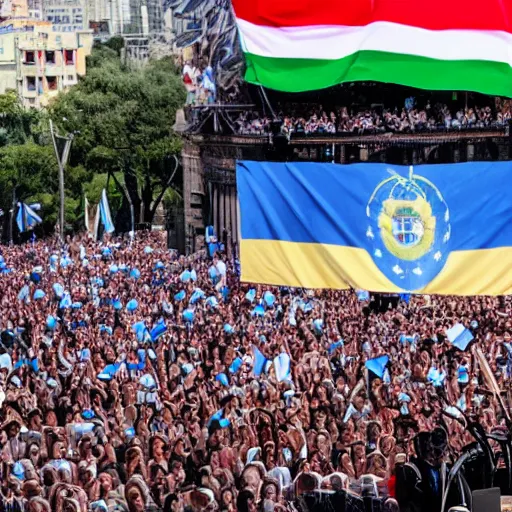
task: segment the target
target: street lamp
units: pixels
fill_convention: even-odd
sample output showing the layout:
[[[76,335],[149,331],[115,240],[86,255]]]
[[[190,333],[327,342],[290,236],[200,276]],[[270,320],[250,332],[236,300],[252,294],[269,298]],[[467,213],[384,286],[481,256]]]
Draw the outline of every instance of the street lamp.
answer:
[[[60,202],[59,225],[59,234],[61,243],[64,243],[64,238],[65,200],[64,177],[64,170],[69,158],[71,146],[74,137],[74,133],[71,133],[64,137],[57,136],[54,129],[53,121],[50,118],[50,130],[55,153],[59,170],[59,188]],[[65,146],[62,155],[59,154],[56,138],[60,138],[65,140]]]

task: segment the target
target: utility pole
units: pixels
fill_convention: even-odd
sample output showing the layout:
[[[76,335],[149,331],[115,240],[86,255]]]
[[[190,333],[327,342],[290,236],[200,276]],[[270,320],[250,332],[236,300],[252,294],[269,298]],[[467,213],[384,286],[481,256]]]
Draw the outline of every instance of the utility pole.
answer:
[[[12,204],[10,213],[9,226],[9,242],[12,247],[13,244],[13,229],[16,206],[17,201],[16,196],[17,183],[13,181],[12,198]]]
[[[55,134],[54,128],[52,120],[50,120],[50,130],[55,153],[59,170],[59,186],[60,204],[59,227],[59,234],[61,242],[64,243],[65,201],[64,174],[65,165],[66,166],[68,161],[72,142],[75,134],[69,134],[65,137],[60,137]],[[65,146],[62,155],[60,155],[57,145],[57,138],[65,139]]]

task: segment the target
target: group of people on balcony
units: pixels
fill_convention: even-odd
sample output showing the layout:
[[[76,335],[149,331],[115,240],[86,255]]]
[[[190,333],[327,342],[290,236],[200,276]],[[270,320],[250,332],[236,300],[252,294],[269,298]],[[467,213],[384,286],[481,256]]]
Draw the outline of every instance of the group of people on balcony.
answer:
[[[347,133],[362,135],[367,134],[394,133],[417,133],[433,131],[458,130],[477,128],[482,129],[494,127],[498,129],[506,125],[512,117],[510,101],[498,101],[494,110],[489,106],[469,106],[453,109],[442,103],[432,104],[428,102],[419,108],[413,98],[408,98],[403,108],[388,108],[381,105],[373,105],[367,108],[352,108],[345,106],[329,110],[320,105],[307,113],[295,108],[281,111],[277,116],[282,123],[281,130],[284,135],[328,134]],[[239,134],[254,135],[269,133],[273,119],[269,116],[262,116],[257,112],[247,112],[240,115],[235,124]]]

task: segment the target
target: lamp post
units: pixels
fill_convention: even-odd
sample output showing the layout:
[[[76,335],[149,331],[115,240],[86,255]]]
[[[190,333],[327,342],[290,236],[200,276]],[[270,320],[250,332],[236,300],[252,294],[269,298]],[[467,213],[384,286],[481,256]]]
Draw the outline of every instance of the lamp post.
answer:
[[[73,132],[64,137],[57,136],[54,129],[53,121],[50,119],[50,130],[55,153],[59,170],[59,189],[60,201],[59,224],[59,235],[62,244],[64,242],[65,202],[64,171],[68,161],[72,142],[74,137]],[[57,145],[57,138],[65,139],[65,145],[61,156],[59,153]]]

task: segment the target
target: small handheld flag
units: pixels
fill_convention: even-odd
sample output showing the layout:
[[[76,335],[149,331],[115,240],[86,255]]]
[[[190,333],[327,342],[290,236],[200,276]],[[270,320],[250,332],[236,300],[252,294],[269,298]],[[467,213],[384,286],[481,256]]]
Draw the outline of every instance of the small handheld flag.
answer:
[[[385,368],[389,361],[389,356],[384,355],[379,357],[367,360],[365,364],[365,367],[372,372],[381,379],[383,379],[384,375]]]
[[[465,351],[470,343],[474,338],[471,332],[467,329],[461,324],[457,323],[451,328],[446,330],[446,334],[448,339],[452,345],[462,351]]]
[[[34,228],[38,224],[42,223],[42,219],[37,215],[33,209],[24,203],[18,203],[18,211],[16,219],[19,231],[22,233]]]

